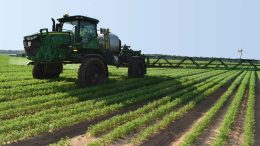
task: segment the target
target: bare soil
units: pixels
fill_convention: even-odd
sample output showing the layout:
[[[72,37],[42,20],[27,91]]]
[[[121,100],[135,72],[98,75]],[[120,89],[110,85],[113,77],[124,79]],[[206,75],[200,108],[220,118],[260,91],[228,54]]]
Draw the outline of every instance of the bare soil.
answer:
[[[254,137],[255,135],[254,140],[254,146],[260,146],[260,82],[259,77],[256,83],[256,96],[255,111],[255,132]]]
[[[83,135],[77,136],[72,138],[71,140],[70,138],[70,146],[85,146],[89,143],[95,140],[96,139],[94,139],[91,137],[87,137],[87,135],[85,134]]]
[[[200,103],[193,109],[186,114],[181,118],[173,122],[169,125],[167,129],[165,129],[160,132],[156,134],[148,140],[141,144],[143,146],[159,146],[157,145],[164,146],[169,145],[174,141],[178,141],[178,140],[185,132],[191,128],[192,124],[193,124],[210,108],[217,100],[227,89],[230,85],[231,82],[223,86],[210,96]]]
[[[85,133],[84,135],[80,135],[72,138],[70,140],[70,145],[73,146],[85,146],[90,143],[99,139],[101,137],[88,137]],[[128,136],[117,140],[111,144],[107,145],[110,146],[130,146],[129,144],[131,140],[131,138],[135,136],[137,134],[132,134],[128,135]]]

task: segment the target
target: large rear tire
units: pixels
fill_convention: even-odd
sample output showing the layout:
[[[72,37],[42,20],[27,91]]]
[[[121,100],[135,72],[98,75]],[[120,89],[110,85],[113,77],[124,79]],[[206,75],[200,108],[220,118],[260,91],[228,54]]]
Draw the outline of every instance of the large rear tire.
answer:
[[[144,77],[146,73],[146,66],[143,60],[139,58],[133,58],[130,62],[128,68],[128,77],[138,78],[139,77]]]
[[[62,63],[35,63],[33,67],[32,73],[33,77],[33,78],[40,79],[41,79],[58,78],[60,74],[61,72],[62,74],[63,67]]]
[[[99,57],[92,57],[90,58],[86,58],[82,63],[80,66],[78,73],[78,82],[80,87],[93,86],[97,85],[102,84],[104,83],[108,73],[107,72],[107,68],[103,60],[98,58]]]

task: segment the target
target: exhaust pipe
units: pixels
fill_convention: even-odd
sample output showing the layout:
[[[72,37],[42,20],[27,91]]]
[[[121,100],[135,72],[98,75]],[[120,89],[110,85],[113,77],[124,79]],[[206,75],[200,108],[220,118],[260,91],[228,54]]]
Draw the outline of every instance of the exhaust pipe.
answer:
[[[52,31],[56,31],[55,24],[55,20],[53,18],[51,19],[53,23],[52,27]]]

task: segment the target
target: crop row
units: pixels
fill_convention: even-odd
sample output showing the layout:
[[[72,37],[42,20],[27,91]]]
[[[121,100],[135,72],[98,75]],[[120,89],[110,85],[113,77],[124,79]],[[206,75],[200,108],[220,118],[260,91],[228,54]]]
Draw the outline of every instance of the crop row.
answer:
[[[23,85],[27,85],[26,84],[22,84],[23,86],[20,86],[19,87],[20,82],[17,87],[15,83],[19,83],[17,82],[13,83],[5,83],[4,82],[5,86],[12,85],[14,88],[5,89],[1,90],[0,95],[3,94],[7,94],[7,96],[13,95],[11,96],[18,95],[20,93],[22,93],[23,94],[18,96],[31,96],[26,94],[25,94],[24,90],[36,91],[41,90],[45,87],[48,86],[57,86],[57,82],[67,82],[70,80],[67,80],[63,78],[64,79],[49,80],[44,80],[45,82],[40,82],[40,84],[30,84],[30,81],[35,82],[40,81],[38,80],[32,80],[26,81],[24,82],[30,85],[31,86],[25,86]],[[173,72],[174,77],[176,74],[177,78],[178,76],[182,76],[186,74],[194,74],[203,72],[199,70],[199,71],[184,73],[186,72],[174,73]],[[72,80],[72,82],[75,82],[77,80]],[[49,81],[47,82],[45,81]],[[57,92],[56,90],[55,92]],[[40,95],[39,93],[38,95]],[[182,73],[184,74],[181,74]],[[63,80],[65,81],[62,81]]]
[[[15,99],[22,98],[31,97],[39,95],[47,95],[51,93],[59,92],[74,89],[76,88],[76,86],[74,82],[52,82],[50,83],[42,84],[38,86],[32,86],[26,87],[28,86],[23,87],[19,87],[19,91],[17,88],[13,89],[2,89],[0,92],[0,102],[13,100]],[[46,88],[47,87],[49,88]],[[28,92],[29,91],[31,92]]]
[[[0,86],[1,89],[5,89],[9,88],[10,89],[20,87],[36,85],[40,84],[44,84],[49,82],[60,81],[65,81],[74,82],[78,81],[76,79],[77,73],[75,70],[71,70],[65,69],[61,75],[61,78],[48,80],[38,80],[32,79],[31,70],[29,71],[31,72],[24,72],[11,73],[7,72],[0,75],[0,82],[2,83]],[[205,72],[209,70],[204,70],[200,69],[196,70],[184,70],[178,69],[178,71],[175,70],[177,69],[171,69],[172,72],[161,70],[157,71],[156,69],[150,69],[149,71],[149,75],[154,75],[158,76],[159,73],[161,76],[165,76],[174,77],[178,74],[181,75],[182,73],[185,74]],[[126,75],[126,70],[124,69],[112,69],[109,69],[110,79],[111,80],[117,79],[116,80],[124,79]],[[16,68],[13,66],[9,68]],[[18,90],[20,89],[16,89],[14,90]],[[20,81],[23,80],[23,82]],[[8,67],[7,70],[9,69]]]
[[[54,82],[50,82],[28,86],[20,86],[15,88],[7,89],[2,89],[0,92],[0,101],[7,101],[15,99],[24,98],[35,97],[33,96],[47,95],[58,92],[69,91],[73,89],[75,89],[74,90],[78,88],[75,82],[61,81],[52,81]],[[31,92],[26,92],[26,91],[30,91]],[[146,80],[147,78],[143,79]],[[159,78],[156,79],[159,80]]]
[[[64,86],[61,86],[56,84],[58,87],[51,92],[51,90],[47,92],[44,91],[49,90],[49,88],[44,86],[35,86],[36,89],[32,91],[37,95],[34,97],[29,96],[33,93],[29,93],[25,95],[23,93],[19,94],[11,95],[12,96],[5,95],[6,97],[15,99],[17,100],[6,102],[6,103],[11,106],[13,105],[8,103],[16,103],[17,101],[21,101],[19,102],[21,105],[25,105],[20,103],[27,102],[36,101],[37,104],[38,102],[37,101],[44,102],[43,97],[47,100],[51,100],[53,98],[51,97],[56,97],[60,95],[69,96],[76,96],[79,98],[81,97],[81,99],[86,98],[86,99],[92,96],[98,97],[99,96],[106,91],[105,95],[111,93],[109,94],[116,92],[116,90],[121,91],[133,89],[140,85],[147,85],[160,82],[164,80],[167,80],[167,78],[152,78],[146,77],[148,78],[140,79],[132,79],[120,81],[111,82],[103,85],[101,86],[89,88],[85,89],[86,88],[78,88],[73,90],[65,91],[67,92],[56,93],[55,91],[62,89],[64,89]],[[74,88],[74,83],[70,83]],[[5,106],[4,102],[2,107],[6,107]],[[39,89],[43,89],[42,91],[38,91]],[[54,86],[56,85],[54,84],[50,84]],[[69,89],[72,86],[68,86]],[[15,90],[11,90],[15,92],[17,91]],[[79,97],[76,95],[82,95]],[[99,92],[101,90],[104,92]],[[23,99],[27,98],[27,100]],[[20,98],[23,97],[25,97],[24,98]],[[7,100],[8,99],[4,100],[7,101]],[[15,106],[13,106],[13,107],[17,107]]]
[[[174,89],[179,89],[175,87],[170,87],[163,90],[153,90],[156,92],[149,92],[148,94],[146,90],[142,92],[147,94],[142,94],[139,92],[140,96],[136,97],[135,98],[134,93],[130,94],[126,94],[123,96],[116,97],[116,96],[112,97],[108,100],[102,100],[95,103],[94,104],[88,101],[78,103],[62,107],[53,108],[48,110],[42,111],[33,115],[25,116],[21,116],[17,118],[10,120],[1,121],[0,132],[1,133],[0,138],[4,142],[15,140],[35,135],[44,132],[50,131],[79,122],[85,120],[89,120],[118,110],[135,104],[143,101],[149,99],[160,96],[160,95],[169,93],[174,91]],[[158,88],[159,84],[153,88]],[[192,84],[191,80],[189,84]]]
[[[0,76],[0,82],[5,82],[14,81],[21,80],[19,81],[24,80],[28,80],[32,79],[32,75],[27,74],[21,77],[17,76],[19,75],[13,76],[7,76],[9,77]]]
[[[106,90],[101,90],[103,91],[99,92],[98,91],[100,91],[101,87],[91,91],[92,90],[84,91],[83,89],[79,92],[72,91],[69,95],[72,95],[81,94],[77,96],[78,99],[80,95],[82,99],[83,98],[88,98],[88,99],[92,96],[99,96],[110,95],[110,99],[111,97],[110,93],[111,94],[116,93],[118,92],[115,92],[121,89],[123,91],[127,89],[122,86],[120,87],[118,88],[105,88]],[[6,109],[10,109],[17,107],[19,107],[19,104],[21,107],[28,106],[27,107],[32,104],[37,104],[39,107],[39,101],[44,98],[43,97],[41,97],[32,98],[35,100],[31,100],[34,102],[29,102],[29,104],[28,105],[24,103],[28,103],[28,101],[24,102],[22,100],[17,102],[5,102],[8,104],[4,104],[3,102],[3,105],[1,109],[3,111]],[[150,88],[151,87],[143,86],[145,85],[145,82],[146,84],[150,84],[152,83],[150,79],[146,82],[142,81],[140,84],[136,84],[144,87],[138,90],[140,91],[146,90]],[[126,92],[118,94],[111,96],[114,97],[120,96],[126,94]],[[161,87],[166,87],[171,84],[169,84],[169,83],[165,85],[165,82],[163,82]],[[104,97],[103,100],[109,101],[109,97]],[[96,103],[96,99],[91,101],[92,105],[95,101]],[[50,100],[57,100],[57,96],[53,96],[56,98]],[[45,99],[47,100],[51,98],[51,97],[48,96],[48,98],[46,97]],[[175,84],[176,84],[176,81],[171,81]],[[194,76],[194,78],[197,78],[197,76]],[[135,85],[135,84],[128,84],[131,85]],[[119,98],[116,99],[119,100]],[[89,101],[88,101],[89,103],[91,102]],[[187,81],[189,78],[188,76],[188,78]],[[213,75],[215,75],[214,73]],[[104,89],[104,85],[103,87]],[[67,95],[66,93],[65,95]],[[150,93],[150,90],[149,91]],[[136,95],[136,92],[135,93]],[[86,94],[83,94],[84,93]],[[8,112],[7,113],[8,115]]]
[[[0,109],[3,110],[7,109],[7,107],[12,108],[22,107],[27,106],[34,104],[38,104],[54,100],[67,98],[71,96],[76,96],[75,98],[79,100],[83,100],[91,98],[100,98],[101,96],[108,95],[115,93],[117,93],[120,91],[125,91],[134,89],[139,86],[147,86],[151,84],[158,83],[162,81],[168,80],[168,78],[147,78],[143,79],[134,79],[122,81],[120,81],[113,83],[107,84],[100,86],[92,88],[84,89],[81,88],[66,92],[67,93],[59,93],[51,94],[47,96],[43,95],[44,96],[38,96],[30,98],[26,100],[25,101],[22,97],[16,100],[3,103]]]
[[[161,130],[167,127],[169,124],[178,119],[184,115],[190,110],[203,100],[206,97],[212,94],[213,93],[222,86],[228,82],[236,76],[232,76],[223,80],[218,84],[214,86],[210,89],[199,95],[192,101],[189,102],[189,103],[175,111],[172,112],[163,117],[164,118],[155,124],[150,126],[139,133],[131,140],[131,144],[135,144],[134,145],[142,142],[146,140],[152,136],[152,135]]]
[[[212,145],[216,146],[223,145],[226,141],[228,138],[229,133],[231,130],[232,124],[234,121],[237,113],[238,113],[240,105],[242,101],[244,96],[245,96],[245,92],[247,87],[250,76],[250,74],[248,73],[243,80],[234,97],[233,100],[228,108],[228,110],[225,116],[223,121],[222,121],[220,126],[218,129],[219,133],[217,134],[215,139],[212,143]]]
[[[78,92],[73,91],[72,93],[58,93],[47,96],[37,96],[27,100],[22,100],[22,98],[20,103],[19,99],[14,101],[8,102],[3,103],[3,105],[0,109],[1,109],[0,114],[0,119],[9,119],[14,117],[28,114],[32,114],[39,111],[43,110],[47,108],[55,107],[59,107],[75,103],[89,99],[94,98],[92,104],[96,101],[95,97],[99,98],[103,97],[107,95],[112,95],[121,91],[126,91],[130,92],[134,89],[139,86],[149,87],[155,84],[158,84],[160,81],[153,79],[149,80],[145,80],[141,82],[138,84],[133,84],[135,82],[130,83],[126,84],[123,86],[118,86],[118,88],[107,88],[106,90],[102,90],[102,92],[94,93],[99,90],[92,90],[88,90],[91,92],[84,91],[83,89]],[[114,87],[116,86],[112,85],[110,85]],[[126,93],[128,92],[123,92]]]
[[[26,80],[20,81],[22,80],[14,81],[3,82],[0,84],[0,88],[2,89],[15,88],[20,86],[24,86],[33,85],[45,83],[50,82],[49,80],[41,80],[29,79],[31,80]]]
[[[38,96],[31,99],[26,100],[22,100],[21,102],[14,101],[14,103],[13,104],[7,103],[2,106],[2,110],[0,113],[0,119],[9,119],[14,117],[28,114],[32,114],[39,111],[43,110],[47,108],[58,107],[62,107],[62,106],[71,104],[75,103],[89,99],[94,98],[90,104],[94,104],[95,103],[97,99],[92,96],[93,92],[87,92],[83,91],[86,93],[82,93],[78,95],[73,96],[69,94],[65,93],[54,94],[51,96]],[[118,93],[118,91],[122,91],[126,90],[128,91],[123,94],[129,93],[127,92],[131,93],[134,88],[134,87],[143,86],[149,88],[149,87],[159,83],[158,81],[154,80],[147,80],[147,81],[140,82],[142,83],[137,82],[134,84],[130,84],[116,88],[108,88],[108,90],[104,90],[96,95],[99,98],[103,97],[106,95],[112,95],[119,96],[123,93]],[[10,107],[10,106],[15,107],[15,109],[11,108]],[[140,90],[142,89],[138,89],[136,90]]]
[[[91,145],[101,145],[108,144],[114,141],[119,138],[123,137],[141,128],[143,128],[157,120],[159,120],[165,116],[166,116],[171,113],[172,113],[175,108],[182,111],[183,114],[184,112],[185,111],[181,109],[183,108],[189,110],[193,108],[196,104],[195,104],[214,92],[220,87],[225,84],[230,80],[235,77],[236,74],[233,75],[220,77],[215,80],[205,84],[194,91],[188,92],[173,100],[157,108],[146,114],[128,122],[122,125],[118,126],[97,140],[90,144]],[[178,106],[182,104],[183,104],[185,105],[179,109],[178,108]],[[186,107],[185,103],[189,102],[187,105]],[[197,97],[195,99],[191,98],[193,97]]]
[[[189,92],[193,92],[198,88],[205,85],[205,84],[213,81],[221,77],[227,76],[231,74],[230,73],[223,74],[216,76],[215,76],[204,81],[185,88],[185,90],[181,90],[174,93],[166,96],[160,99],[143,106],[143,107],[136,110],[122,115],[118,115],[113,117],[98,124],[92,126],[88,129],[88,133],[93,136],[99,135],[116,126],[118,126],[129,121],[144,115],[149,112],[152,110],[150,109],[154,109],[162,105],[167,103],[176,98],[180,99],[181,101],[180,96],[181,96],[188,93]]]
[[[245,123],[243,133],[243,141],[242,145],[247,146],[249,146],[253,144],[254,140],[254,132],[255,114],[254,109],[255,111],[255,96],[256,78],[255,74],[254,72],[251,76],[249,86],[249,94],[247,102],[247,106],[245,118]]]
[[[32,68],[28,66],[14,65],[2,65],[1,63],[0,68],[0,72],[5,73],[15,72],[30,71],[31,69]]]
[[[0,76],[0,82],[5,82],[3,83],[8,84],[8,82],[12,82],[24,80],[22,81],[32,80],[36,80],[32,78],[32,74],[31,71],[29,72],[18,72],[6,73],[2,73]],[[76,72],[74,71],[65,70],[61,75],[61,77],[76,77]],[[49,81],[54,80],[56,79],[52,79]]]
[[[22,71],[12,72],[6,71],[8,72],[1,72],[0,78],[0,82],[6,82],[15,81],[28,80],[32,80],[32,76],[31,69],[27,70],[29,71]],[[69,77],[76,77],[77,73],[75,70],[64,70],[62,74],[60,75],[64,77],[64,76]],[[14,68],[17,66],[14,66],[10,68]]]
[[[181,146],[187,146],[192,145],[194,141],[198,139],[198,137],[205,129],[213,119],[226,102],[227,102],[228,98],[230,98],[231,95],[240,84],[245,75],[245,73],[243,74],[241,74],[232,84],[227,90],[218,100],[203,116],[198,122],[194,124],[189,132],[185,134],[180,143]]]

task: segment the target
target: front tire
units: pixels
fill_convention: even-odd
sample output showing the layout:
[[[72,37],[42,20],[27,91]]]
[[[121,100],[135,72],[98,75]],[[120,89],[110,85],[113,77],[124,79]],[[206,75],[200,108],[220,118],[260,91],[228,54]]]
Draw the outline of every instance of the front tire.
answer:
[[[97,57],[91,57],[93,58],[88,58],[84,60],[80,66],[78,73],[78,82],[80,87],[92,86],[102,84],[104,83],[108,73],[107,74],[107,69],[105,64],[102,60]]]
[[[146,66],[143,60],[138,58],[133,58],[130,62],[128,68],[128,77],[138,78],[139,77],[144,77],[144,76],[146,72]]]
[[[41,79],[58,78],[63,69],[63,67],[62,63],[35,63],[33,67],[32,73],[33,77],[33,78],[40,79]]]
[[[45,75],[44,74],[44,65],[40,63],[37,63],[33,65],[32,74],[33,78],[38,79],[43,79]]]

